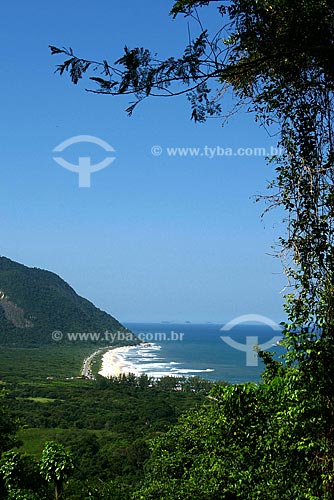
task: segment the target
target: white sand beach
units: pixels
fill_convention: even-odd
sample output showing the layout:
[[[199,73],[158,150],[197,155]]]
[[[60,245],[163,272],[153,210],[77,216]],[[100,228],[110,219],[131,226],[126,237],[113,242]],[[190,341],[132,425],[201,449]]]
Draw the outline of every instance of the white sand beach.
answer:
[[[203,369],[186,368],[182,367],[180,363],[172,361],[165,361],[164,358],[159,357],[161,346],[150,343],[144,343],[134,346],[128,346],[117,348],[111,348],[102,356],[102,365],[99,374],[106,378],[118,377],[125,374],[133,374],[139,376],[144,374],[153,378],[160,378],[168,376],[173,377],[185,377],[194,376],[202,373],[215,371],[211,368]]]
[[[125,347],[115,348],[108,351],[103,355],[102,360],[102,366],[99,372],[100,375],[106,378],[117,377],[123,374],[127,374],[132,373],[138,376],[138,371],[136,367],[131,363],[126,361],[122,355],[134,349],[138,349],[138,346],[127,346]]]

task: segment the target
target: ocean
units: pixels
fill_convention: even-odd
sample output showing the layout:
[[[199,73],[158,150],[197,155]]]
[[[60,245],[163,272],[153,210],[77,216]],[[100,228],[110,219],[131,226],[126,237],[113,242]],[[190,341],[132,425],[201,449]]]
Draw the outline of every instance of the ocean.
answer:
[[[253,349],[254,344],[259,344],[264,349],[275,353],[274,358],[278,360],[284,352],[284,348],[278,344],[282,337],[281,331],[275,331],[269,326],[261,324],[242,324],[236,325],[228,331],[222,331],[222,325],[208,324],[136,323],[125,323],[127,327],[139,336],[142,340],[150,345],[145,347],[139,346],[121,354],[128,366],[133,366],[136,373],[145,373],[150,376],[156,377],[169,376],[197,376],[214,381],[221,380],[232,383],[257,382],[261,380],[261,374],[264,368],[263,362],[258,358]]]

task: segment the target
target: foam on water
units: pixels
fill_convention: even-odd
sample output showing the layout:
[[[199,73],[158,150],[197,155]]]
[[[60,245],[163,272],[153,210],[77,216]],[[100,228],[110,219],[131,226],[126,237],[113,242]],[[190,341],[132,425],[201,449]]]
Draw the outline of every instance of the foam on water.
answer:
[[[155,378],[159,378],[167,376],[191,376],[200,373],[206,373],[215,371],[211,368],[202,369],[190,368],[175,368],[176,365],[180,366],[182,363],[173,361],[167,362],[162,362],[165,358],[159,357],[157,353],[161,350],[161,346],[157,344],[147,344],[143,346],[135,346],[118,348],[108,351],[103,357],[103,368],[100,373],[107,377],[114,376],[118,374],[125,374],[132,373],[138,376],[145,374],[150,377]],[[114,371],[117,363],[118,372]]]
[[[104,358],[106,361],[100,373],[104,376],[116,376],[123,373],[133,373],[138,376],[145,374],[150,377],[157,378],[168,376],[174,376],[184,377],[199,376],[211,380],[222,380],[233,383],[239,383],[251,381],[256,382],[260,380],[263,369],[263,363],[260,359],[257,366],[248,366],[246,362],[246,355],[243,350],[233,348],[222,341],[221,325],[210,324],[206,325],[185,324],[179,325],[144,324],[127,324],[129,328],[136,333],[147,332],[147,338],[154,336],[154,332],[166,332],[167,341],[157,341],[160,343],[151,343],[151,339],[145,344],[114,349],[105,354]],[[267,327],[255,325],[245,325],[240,327],[235,327],[229,332],[229,336],[242,346],[246,344],[247,335],[257,339],[259,344],[268,342],[276,333]],[[283,352],[284,348],[276,343],[269,350],[275,352],[278,357]],[[167,337],[176,332],[182,332],[177,342]]]

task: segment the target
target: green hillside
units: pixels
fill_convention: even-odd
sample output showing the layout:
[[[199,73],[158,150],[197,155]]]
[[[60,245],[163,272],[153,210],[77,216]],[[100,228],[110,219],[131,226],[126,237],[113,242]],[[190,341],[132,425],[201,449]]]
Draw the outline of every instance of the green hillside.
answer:
[[[71,332],[80,333],[94,332],[101,333],[101,339],[98,343],[106,345],[106,341],[102,335],[107,331],[112,333],[121,332],[120,337],[125,338],[131,343],[131,336],[128,330],[113,317],[97,308],[89,301],[79,296],[67,283],[54,273],[36,268],[30,268],[4,257],[0,257],[0,344],[6,344],[23,345],[53,343],[52,332],[57,331],[64,332],[62,343],[67,341],[66,334]],[[138,342],[134,335],[133,341]],[[109,341],[107,345],[113,343]]]

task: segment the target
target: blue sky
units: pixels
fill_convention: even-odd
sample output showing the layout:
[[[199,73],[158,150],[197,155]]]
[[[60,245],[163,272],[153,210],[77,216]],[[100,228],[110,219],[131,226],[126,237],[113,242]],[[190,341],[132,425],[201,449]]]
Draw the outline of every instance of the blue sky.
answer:
[[[2,119],[0,204],[1,254],[30,266],[45,268],[57,273],[81,294],[122,321],[228,321],[241,314],[263,314],[277,321],[282,318],[282,289],[285,283],[280,262],[267,254],[278,235],[281,214],[276,213],[261,222],[260,215],[264,207],[254,203],[253,195],[266,192],[266,183],[275,175],[263,157],[168,157],[168,147],[235,148],[272,147],[276,140],[255,123],[253,117],[241,111],[223,129],[220,120],[211,120],[204,125],[191,122],[189,105],[185,98],[152,100],[143,103],[130,119],[125,112],[129,99],[87,94],[83,84],[74,87],[67,79],[54,74],[55,65],[61,60],[49,55],[48,45],[71,46],[79,55],[115,61],[121,54],[123,46],[144,46],[157,51],[162,57],[177,54],[187,41],[187,26],[183,18],[174,21],[167,15],[172,3],[103,0],[96,6],[89,1],[26,2],[13,0],[2,4],[0,21],[2,90],[0,98]],[[53,149],[64,140],[77,135],[94,135],[106,141],[115,149],[115,161],[107,168],[93,175],[91,189],[78,188],[78,175],[62,168],[53,161]],[[66,151],[66,159],[73,162],[80,156],[90,156],[97,161],[103,160],[103,150],[93,145],[77,145]],[[157,144],[162,147],[162,155],[153,156],[150,149]]]

